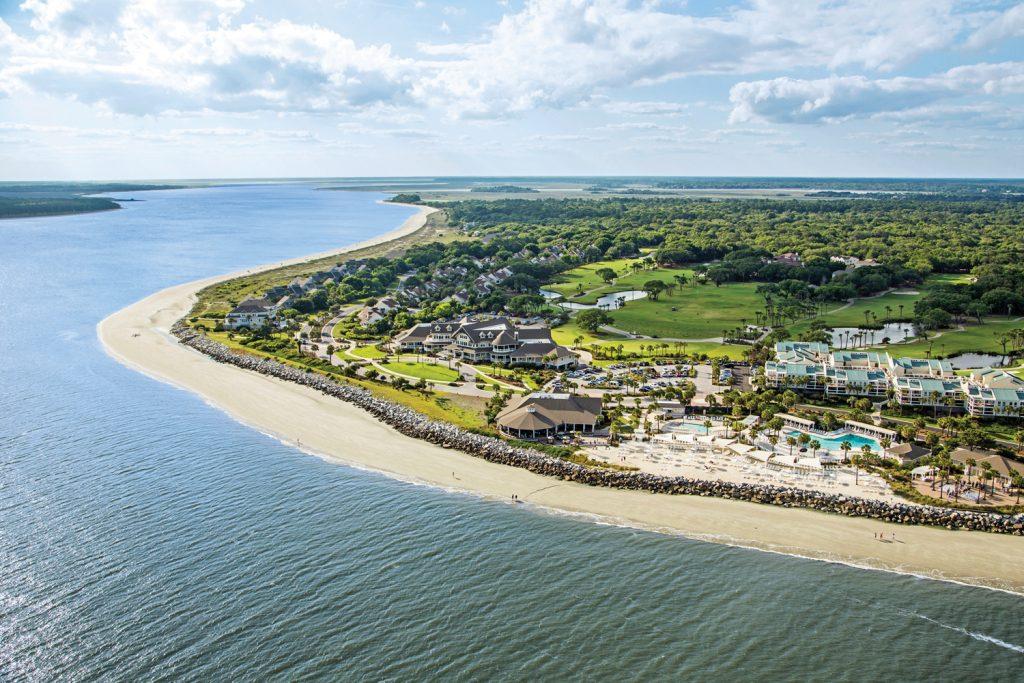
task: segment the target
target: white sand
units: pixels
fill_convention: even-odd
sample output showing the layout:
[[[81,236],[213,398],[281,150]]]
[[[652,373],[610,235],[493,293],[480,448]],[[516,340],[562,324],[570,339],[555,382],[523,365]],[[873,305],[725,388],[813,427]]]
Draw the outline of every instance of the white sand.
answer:
[[[212,361],[201,354],[178,344],[168,331],[171,325],[189,311],[198,290],[232,274],[167,288],[113,314],[98,324],[98,333],[109,354],[129,367],[198,395],[240,421],[321,457],[378,471],[397,478],[469,492],[507,503],[514,492],[525,502],[546,508],[601,517],[606,521],[782,553],[992,587],[1024,593],[1024,538],[999,535],[884,524],[863,519],[713,498],[659,495],[573,484],[478,459],[401,435],[354,406],[299,386]],[[422,225],[429,211],[425,209],[374,243],[413,232]],[[896,542],[877,542],[874,532],[896,533]]]

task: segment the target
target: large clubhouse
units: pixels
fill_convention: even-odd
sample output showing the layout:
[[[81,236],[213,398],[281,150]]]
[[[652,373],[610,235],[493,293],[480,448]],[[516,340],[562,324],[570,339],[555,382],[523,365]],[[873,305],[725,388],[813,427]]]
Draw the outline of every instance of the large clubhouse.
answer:
[[[407,352],[423,352],[434,355],[450,354],[453,358],[471,363],[486,363],[502,365],[526,365],[560,370],[577,366],[578,357],[567,348],[554,343],[549,327],[543,326],[523,326],[517,325],[504,316],[486,319],[476,319],[467,317],[457,321],[440,321],[416,325],[397,336],[394,343],[396,350]]]
[[[888,353],[867,351],[831,351],[826,344],[813,342],[783,341],[775,345],[775,360],[765,363],[764,373],[766,386],[822,394],[829,397],[862,396],[872,398],[891,396],[900,405],[911,407],[940,407],[969,414],[977,418],[1020,417],[1024,408],[1024,381],[1002,370],[990,368],[974,370],[967,376],[958,376],[948,361],[935,359],[893,358]]]

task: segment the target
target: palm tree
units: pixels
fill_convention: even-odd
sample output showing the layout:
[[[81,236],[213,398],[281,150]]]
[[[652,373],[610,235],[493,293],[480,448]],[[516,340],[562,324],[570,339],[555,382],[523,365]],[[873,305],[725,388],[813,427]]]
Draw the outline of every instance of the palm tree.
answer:
[[[849,453],[852,449],[852,444],[848,441],[844,441],[840,444],[840,448],[844,454],[844,460],[849,460]]]
[[[821,447],[821,443],[815,439],[811,439],[808,444],[808,446],[811,450],[813,455],[816,457],[817,451]]]
[[[994,478],[994,474],[992,464],[988,462],[982,462],[981,465],[982,473],[981,471],[981,476],[984,481],[990,481]],[[991,492],[994,494],[994,487]]]
[[[994,479],[995,475],[991,469],[986,469],[982,473],[982,477],[985,482],[990,482]],[[989,486],[991,495],[995,495],[994,486],[990,483]],[[983,463],[984,465],[989,463]]]
[[[965,460],[966,468],[966,473],[968,481],[969,485],[971,481],[971,476],[974,468],[977,464],[976,458],[970,457]]]
[[[859,466],[861,461],[861,457],[859,454],[855,454],[850,457],[850,462],[853,466],[855,471],[855,486],[859,484]]]
[[[786,437],[786,442],[789,447],[789,455],[792,456],[793,454],[793,449],[797,443],[797,439],[791,436]]]

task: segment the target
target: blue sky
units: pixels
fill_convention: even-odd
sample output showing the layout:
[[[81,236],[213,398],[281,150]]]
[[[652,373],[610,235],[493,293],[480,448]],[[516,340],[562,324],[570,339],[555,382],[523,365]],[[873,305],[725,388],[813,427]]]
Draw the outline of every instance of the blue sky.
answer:
[[[729,3],[661,0],[522,0],[466,2],[419,0],[0,0],[0,176],[9,179],[558,174],[969,176],[1020,177],[1024,146],[1024,3],[977,0],[757,0]]]

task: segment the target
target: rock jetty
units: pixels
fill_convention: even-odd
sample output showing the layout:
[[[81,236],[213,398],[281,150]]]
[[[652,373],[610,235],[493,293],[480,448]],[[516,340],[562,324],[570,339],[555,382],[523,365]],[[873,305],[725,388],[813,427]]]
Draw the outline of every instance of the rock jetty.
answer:
[[[303,371],[273,360],[232,350],[178,321],[170,330],[180,342],[220,362],[312,388],[325,394],[356,405],[403,434],[496,463],[522,468],[538,474],[588,485],[678,495],[708,496],[826,512],[908,525],[923,525],[1017,535],[1024,535],[1024,515],[1003,515],[912,504],[895,504],[849,496],[778,486],[705,480],[593,468],[565,461],[531,449],[514,446],[498,438],[474,433],[441,421],[432,420],[409,408],[381,398],[362,388],[338,382],[311,371]]]

